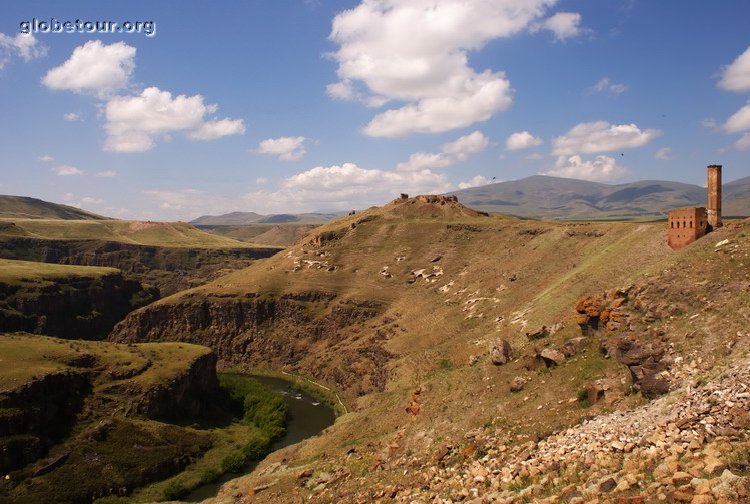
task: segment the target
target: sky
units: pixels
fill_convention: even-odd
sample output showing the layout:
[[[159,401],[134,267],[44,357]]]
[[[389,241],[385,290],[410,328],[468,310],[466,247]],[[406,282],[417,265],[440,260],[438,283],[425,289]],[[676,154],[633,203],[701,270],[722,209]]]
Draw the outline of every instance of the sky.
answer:
[[[705,166],[722,163],[724,182],[750,176],[750,1],[690,2],[679,0],[262,0],[130,2],[4,0],[0,6],[0,193],[36,197],[119,218],[175,221],[236,211],[275,213],[348,210],[383,204],[402,194],[438,193],[541,174],[611,183],[659,179],[705,185]]]

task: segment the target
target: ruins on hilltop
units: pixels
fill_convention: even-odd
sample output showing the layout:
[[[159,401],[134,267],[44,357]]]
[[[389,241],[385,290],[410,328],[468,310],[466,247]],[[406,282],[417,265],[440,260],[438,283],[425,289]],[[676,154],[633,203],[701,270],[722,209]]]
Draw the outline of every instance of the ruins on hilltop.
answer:
[[[695,241],[714,229],[722,226],[721,217],[721,165],[708,165],[707,170],[707,207],[689,207],[670,210],[668,216],[668,244],[674,251]]]

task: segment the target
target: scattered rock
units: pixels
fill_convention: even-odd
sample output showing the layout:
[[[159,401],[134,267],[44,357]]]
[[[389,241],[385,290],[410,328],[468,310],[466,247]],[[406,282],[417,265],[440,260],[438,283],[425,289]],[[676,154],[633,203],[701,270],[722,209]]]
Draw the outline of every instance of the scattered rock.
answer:
[[[545,325],[540,326],[542,327],[534,331],[525,333],[529,340],[536,340],[548,337],[550,334],[550,329]]]
[[[501,365],[505,364],[511,360],[513,355],[512,348],[509,342],[503,338],[493,343],[490,353],[491,362],[495,365]]]
[[[515,376],[511,382],[510,387],[510,391],[513,392],[517,392],[522,391],[524,387],[527,380],[522,377],[518,376]]]
[[[546,348],[538,354],[538,358],[542,360],[547,367],[551,367],[558,366],[564,363],[565,357],[563,353],[557,350],[549,348]]]

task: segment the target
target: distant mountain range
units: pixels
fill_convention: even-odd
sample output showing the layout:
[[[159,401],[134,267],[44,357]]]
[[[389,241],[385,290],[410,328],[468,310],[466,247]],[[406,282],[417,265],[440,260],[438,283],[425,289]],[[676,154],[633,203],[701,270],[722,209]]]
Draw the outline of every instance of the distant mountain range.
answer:
[[[463,204],[482,211],[514,215],[525,218],[546,219],[573,219],[589,220],[602,219],[623,220],[665,217],[668,211],[673,208],[692,206],[706,206],[706,188],[695,185],[669,181],[649,180],[615,185],[579,180],[538,175],[518,180],[498,183],[453,192]],[[750,216],[750,176],[723,184],[723,216]]]
[[[0,195],[0,218],[49,219],[79,220],[83,219],[104,220],[108,218],[67,205],[53,203],[34,198],[8,195]]]
[[[279,214],[265,215],[252,212],[233,212],[231,213],[215,216],[206,215],[190,221],[191,224],[200,227],[227,226],[240,226],[262,224],[322,224],[339,217],[341,213],[313,213],[291,214]]]

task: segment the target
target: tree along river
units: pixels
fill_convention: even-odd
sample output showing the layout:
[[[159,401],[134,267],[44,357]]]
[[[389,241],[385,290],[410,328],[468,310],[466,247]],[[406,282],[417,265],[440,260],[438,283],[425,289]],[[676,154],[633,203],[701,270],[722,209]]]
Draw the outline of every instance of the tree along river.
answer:
[[[271,450],[274,451],[296,443],[318,434],[324,429],[334,423],[335,415],[330,407],[307,394],[294,388],[291,383],[283,379],[251,375],[247,375],[273,390],[283,395],[288,407],[286,431],[284,435],[272,444]],[[186,502],[198,502],[216,496],[221,486],[229,480],[239,477],[241,475],[226,473],[217,482],[199,487],[182,500]],[[255,461],[247,468],[247,472],[252,471],[259,462]]]

